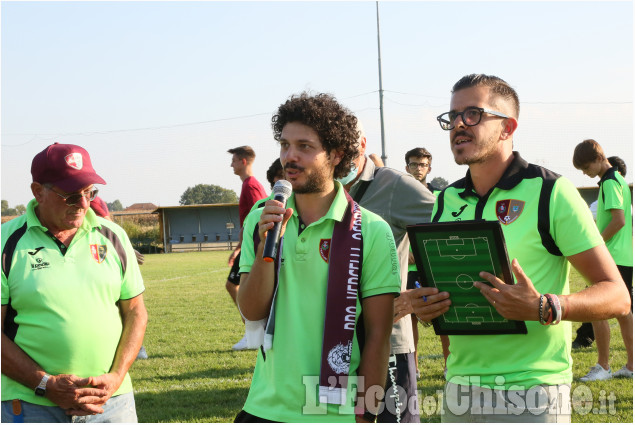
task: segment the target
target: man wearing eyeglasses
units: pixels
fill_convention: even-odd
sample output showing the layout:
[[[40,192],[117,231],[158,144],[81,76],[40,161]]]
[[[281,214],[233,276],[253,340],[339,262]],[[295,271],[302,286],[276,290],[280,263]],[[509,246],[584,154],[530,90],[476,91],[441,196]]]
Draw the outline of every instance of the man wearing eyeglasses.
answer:
[[[430,152],[425,148],[421,147],[410,149],[405,155],[406,171],[425,186],[436,196],[440,191],[435,188],[429,183],[427,183],[427,176],[431,170],[432,156]],[[407,290],[415,289],[416,282],[420,280],[412,250],[410,249],[408,260],[408,267]],[[420,375],[418,364],[418,352],[417,348],[419,339],[418,325],[418,321],[414,313],[411,317],[415,350],[415,356],[417,368],[416,371],[418,378]],[[449,340],[447,335],[441,335],[440,339],[445,363],[449,354]]]
[[[424,148],[415,148],[405,153],[406,167],[405,166],[406,171],[427,187],[429,191],[434,193],[439,191],[429,183],[427,183],[427,176],[431,170],[432,156],[428,150]]]
[[[572,380],[571,339],[571,321],[599,320],[626,315],[630,312],[630,300],[620,274],[594,224],[588,208],[570,181],[546,169],[526,162],[519,153],[512,150],[514,133],[518,125],[519,107],[518,96],[514,89],[498,77],[474,74],[463,77],[453,87],[449,112],[439,115],[438,120],[443,130],[449,131],[451,150],[457,164],[470,167],[465,177],[449,186],[437,197],[432,220],[436,222],[463,220],[498,220],[502,226],[516,282],[504,282],[489,273],[480,272],[483,281],[474,283],[491,305],[506,319],[526,321],[528,334],[470,335],[451,335],[442,420],[448,422],[543,422],[570,421],[570,385]],[[452,293],[438,292],[437,288],[423,288],[412,291],[412,306],[419,319],[429,320],[447,312],[450,304],[458,302]],[[569,294],[569,262],[592,284],[578,293]]]
[[[82,415],[86,422],[137,422],[132,386],[128,372],[142,343],[147,321],[147,314],[143,300],[144,286],[132,246],[125,232],[117,225],[96,215],[89,205],[99,192],[94,185],[106,183],[94,170],[88,152],[79,146],[55,143],[34,156],[31,170],[33,181],[31,188],[34,198],[28,205],[26,214],[2,225],[2,422],[69,422]]]

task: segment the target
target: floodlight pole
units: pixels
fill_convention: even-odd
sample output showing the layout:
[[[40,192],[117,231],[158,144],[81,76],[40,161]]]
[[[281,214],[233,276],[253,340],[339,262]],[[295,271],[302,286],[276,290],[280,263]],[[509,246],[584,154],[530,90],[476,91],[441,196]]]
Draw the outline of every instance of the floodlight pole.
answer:
[[[381,139],[382,153],[381,158],[385,165],[387,165],[387,157],[385,151],[385,133],[384,126],[383,103],[383,92],[382,75],[381,58],[380,37],[379,14],[379,10],[378,1],[376,1],[377,25],[377,33],[378,55],[379,82],[379,93],[380,113],[381,135]]]

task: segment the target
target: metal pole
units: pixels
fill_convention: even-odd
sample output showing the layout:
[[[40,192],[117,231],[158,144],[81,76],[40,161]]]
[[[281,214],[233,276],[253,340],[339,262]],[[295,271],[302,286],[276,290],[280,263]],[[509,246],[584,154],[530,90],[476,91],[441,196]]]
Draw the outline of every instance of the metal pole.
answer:
[[[379,14],[379,10],[378,1],[376,1],[377,23],[377,33],[378,55],[379,82],[379,93],[380,113],[381,135],[381,139],[382,153],[381,158],[385,165],[387,165],[387,157],[385,153],[385,134],[384,125],[383,102],[383,90],[382,77],[381,56],[380,37]]]

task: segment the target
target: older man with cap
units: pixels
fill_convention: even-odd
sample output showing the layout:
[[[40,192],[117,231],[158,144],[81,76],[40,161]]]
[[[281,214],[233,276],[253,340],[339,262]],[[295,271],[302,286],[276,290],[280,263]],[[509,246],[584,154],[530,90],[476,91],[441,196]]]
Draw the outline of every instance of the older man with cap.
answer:
[[[88,207],[98,192],[93,184],[106,184],[93,168],[88,152],[79,146],[55,143],[38,154],[33,159],[31,189],[35,199],[29,202],[26,214],[2,225],[2,278],[1,282],[2,342],[2,422],[69,422],[78,420],[89,422],[137,422],[131,381],[128,372],[141,346],[147,322],[147,314],[143,300],[144,287],[131,243],[123,230],[112,222],[99,217]]]

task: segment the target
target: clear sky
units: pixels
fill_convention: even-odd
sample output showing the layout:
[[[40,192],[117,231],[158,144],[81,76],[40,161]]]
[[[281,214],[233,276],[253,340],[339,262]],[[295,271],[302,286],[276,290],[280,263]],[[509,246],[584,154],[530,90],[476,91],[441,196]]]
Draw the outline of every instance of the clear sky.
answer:
[[[331,93],[357,114],[366,128],[369,152],[381,153],[378,77],[376,2],[1,2],[1,196],[12,206],[30,201],[30,163],[35,154],[54,142],[79,144],[88,150],[98,173],[109,183],[99,188],[104,201],[120,199],[124,207],[136,202],[150,202],[163,206],[176,205],[185,189],[199,183],[214,184],[240,192],[240,179],[232,173],[227,149],[246,144],[256,149],[255,174],[268,189],[264,172],[279,153],[270,128],[271,115],[289,95],[305,90]],[[569,177],[578,187],[596,184],[571,166],[572,148],[585,138],[595,138],[609,155],[620,155],[628,165],[627,181],[633,182],[633,3],[629,1],[550,1],[379,2],[387,164],[403,171],[405,151],[422,145],[434,154],[430,179],[439,176],[451,182],[465,175],[466,167],[455,165],[450,151],[448,134],[440,129],[434,117],[448,110],[451,86],[463,75],[481,72],[500,76],[517,89],[521,102],[521,115],[513,143],[525,158]]]

